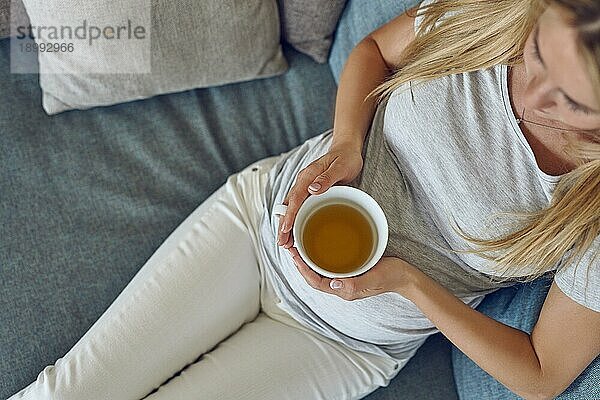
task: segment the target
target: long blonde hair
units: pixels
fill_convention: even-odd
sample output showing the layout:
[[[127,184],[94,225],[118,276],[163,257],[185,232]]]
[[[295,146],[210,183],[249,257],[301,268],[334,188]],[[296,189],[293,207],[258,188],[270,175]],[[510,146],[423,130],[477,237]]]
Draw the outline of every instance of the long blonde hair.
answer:
[[[418,16],[423,18],[415,38],[405,49],[400,58],[401,62],[390,77],[371,92],[367,97],[377,97],[377,104],[404,83],[415,84],[451,74],[474,71],[502,64],[511,66],[522,62],[525,43],[539,16],[550,3],[562,7],[570,17],[569,23],[578,33],[578,48],[588,70],[597,99],[600,104],[600,3],[596,0],[438,0],[419,9]],[[576,159],[577,168],[562,176],[553,193],[550,204],[547,208],[532,212],[508,212],[502,213],[522,220],[520,226],[510,234],[494,239],[482,239],[469,236],[460,229],[454,228],[464,240],[478,245],[479,249],[453,250],[458,253],[476,253],[493,262],[498,275],[508,280],[513,276],[526,275],[525,281],[536,278],[548,271],[568,265],[577,257],[578,263],[600,233],[600,132],[583,132],[587,142],[566,136],[568,145],[565,150]],[[567,260],[562,260],[567,253],[571,253]],[[488,255],[494,251],[500,254]]]

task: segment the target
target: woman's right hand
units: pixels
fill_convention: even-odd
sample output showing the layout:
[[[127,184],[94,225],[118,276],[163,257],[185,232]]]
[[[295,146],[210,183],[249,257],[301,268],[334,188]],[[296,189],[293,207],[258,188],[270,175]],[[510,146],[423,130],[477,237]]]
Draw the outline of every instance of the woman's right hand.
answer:
[[[349,183],[357,177],[362,169],[363,165],[362,153],[340,143],[337,147],[332,145],[328,152],[308,165],[299,172],[296,181],[284,199],[283,204],[287,205],[286,215],[280,217],[277,244],[286,248],[290,248],[294,242],[292,230],[296,215],[301,205],[310,194],[321,194],[338,182],[342,184]]]

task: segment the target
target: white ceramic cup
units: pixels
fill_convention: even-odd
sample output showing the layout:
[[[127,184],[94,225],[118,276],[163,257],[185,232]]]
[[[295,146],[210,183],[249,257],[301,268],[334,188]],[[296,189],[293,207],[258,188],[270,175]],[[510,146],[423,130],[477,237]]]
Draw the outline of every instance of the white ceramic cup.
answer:
[[[334,185],[321,194],[308,196],[299,209],[295,219],[292,231],[294,239],[294,244],[302,258],[310,268],[322,275],[331,278],[345,278],[359,275],[369,270],[378,262],[383,254],[388,242],[388,224],[384,212],[376,201],[367,193],[351,186],[341,185]],[[341,204],[354,205],[357,210],[368,213],[368,218],[375,226],[371,225],[376,242],[370,256],[360,268],[347,273],[338,273],[325,270],[314,263],[307,255],[301,240],[304,226],[308,218],[318,209],[329,204]],[[273,215],[285,215],[288,206],[282,204],[276,204],[273,208]]]

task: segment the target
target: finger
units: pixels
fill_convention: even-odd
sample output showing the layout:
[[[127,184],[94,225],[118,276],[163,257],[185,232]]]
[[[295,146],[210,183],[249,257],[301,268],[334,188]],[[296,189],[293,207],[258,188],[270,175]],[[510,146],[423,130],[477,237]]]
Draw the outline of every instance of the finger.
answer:
[[[289,236],[287,240],[283,245],[283,247],[287,249],[288,248],[292,247],[294,244],[294,240],[293,231],[291,231],[285,234]]]
[[[286,233],[282,232],[282,228],[284,219],[282,215],[279,220],[278,230],[277,239],[277,245],[281,246],[282,245],[288,242],[289,242],[289,238],[291,234],[291,231],[287,232]]]
[[[331,289],[330,284],[331,279],[320,275],[313,271],[304,261],[297,251],[298,250],[294,247],[289,248],[292,258],[298,269],[301,274],[309,285],[314,288],[331,294],[334,294],[333,290]]]
[[[328,283],[324,283],[324,280],[330,280],[321,276],[315,272],[309,267],[304,262],[300,257],[292,257],[299,271],[307,283],[312,287],[319,290],[326,292],[331,293],[331,289]]]
[[[277,241],[276,239],[277,245],[281,245],[282,241],[282,234],[281,230],[283,223],[283,215],[279,215],[278,227],[277,232]]]
[[[308,189],[311,194],[321,194],[327,190],[341,179],[341,175],[342,171],[338,167],[334,159],[328,166],[326,170],[322,172],[309,184]]]
[[[285,221],[285,214],[281,215],[279,215],[278,227],[277,232],[277,245],[282,245],[288,239],[284,237],[282,228]],[[288,200],[289,192],[288,193],[281,204],[283,204],[287,206],[289,202]]]
[[[277,245],[280,246],[287,248],[293,245],[293,230],[290,230],[286,232],[283,232],[282,230],[284,218],[281,215],[279,222],[277,234]]]
[[[293,231],[290,231],[286,233],[281,233],[281,241],[277,244],[285,248],[289,248],[290,247],[294,244]]]
[[[374,293],[367,295],[358,295],[359,291],[355,288],[358,287],[357,278],[343,279],[331,279],[320,275],[315,272],[299,257],[294,256],[293,260],[299,271],[305,280],[310,286],[323,292],[335,295],[345,300],[350,301],[373,295],[378,293]],[[341,286],[337,287],[332,286],[335,283],[341,283]]]
[[[298,257],[301,258],[301,257],[296,247],[291,247],[288,249],[293,258],[294,257]]]
[[[313,271],[305,262],[300,255],[296,247],[292,247],[287,250],[292,254],[292,258],[298,269],[301,274],[310,286],[324,292],[336,295],[346,300],[351,301],[361,297],[357,295],[358,291],[358,287],[362,286],[362,280],[360,276],[347,279],[331,279],[320,275]],[[342,286],[337,288],[333,288],[332,284],[337,282],[342,284]]]
[[[310,194],[308,191],[308,186],[323,169],[321,165],[316,161],[306,167],[298,173],[296,181],[288,193],[286,197],[288,207],[284,217],[282,233],[286,233],[290,231],[293,225],[297,213],[301,205]]]

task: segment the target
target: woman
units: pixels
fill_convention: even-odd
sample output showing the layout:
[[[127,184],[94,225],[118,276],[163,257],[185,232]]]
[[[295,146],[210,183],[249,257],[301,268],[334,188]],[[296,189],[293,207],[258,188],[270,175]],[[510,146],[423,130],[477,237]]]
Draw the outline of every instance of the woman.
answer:
[[[301,297],[313,310],[341,331],[371,342],[393,341],[393,335],[404,334],[404,341],[415,341],[434,326],[488,373],[521,397],[552,397],[563,391],[600,352],[600,318],[599,261],[592,260],[599,250],[600,187],[599,150],[600,106],[600,7],[597,1],[564,1],[539,4],[540,9],[522,7],[524,2],[438,1],[423,24],[430,28],[440,14],[448,17],[437,29],[413,43],[405,53],[386,62],[400,61],[399,71],[374,93],[392,94],[384,99],[385,109],[378,107],[363,157],[356,156],[363,139],[357,134],[334,134],[332,150],[299,173],[297,182],[283,202],[290,205],[277,242],[290,250],[302,276],[312,288],[358,303],[355,307],[306,292]],[[307,267],[292,244],[290,227],[298,208],[308,193],[320,194],[335,182],[347,182],[370,193],[381,204],[391,224],[390,242],[382,259],[374,269],[358,278],[333,280],[318,276]],[[483,298],[477,295],[512,281],[530,279],[556,268],[562,264],[531,336],[492,320],[470,308]],[[351,113],[357,105],[339,101],[337,115],[349,116],[335,124],[344,133],[361,124],[367,113]],[[394,40],[387,41],[385,27],[372,34],[383,54],[393,54]],[[402,307],[395,297],[381,298],[389,292],[403,296],[419,308],[414,312],[407,306],[397,313],[410,320],[394,318],[394,308]],[[408,358],[413,348],[399,349],[386,345],[385,350],[398,358]],[[515,225],[515,218],[491,218],[502,212],[531,214]],[[440,78],[419,86],[404,84],[417,78]],[[356,314],[369,321],[361,325],[347,318]],[[481,247],[464,253],[470,242]],[[319,190],[311,190],[311,183],[320,183]],[[500,63],[507,61],[515,64],[509,69]],[[581,265],[575,266],[579,250]],[[293,291],[303,292],[299,284]]]
[[[516,394],[528,398],[547,398],[562,392],[600,352],[600,276],[598,269],[600,189],[600,160],[596,131],[600,126],[600,7],[594,0],[554,0],[545,5],[523,0],[426,0],[415,21],[408,11],[372,33],[356,46],[345,65],[338,91],[334,128],[279,156],[263,159],[233,175],[186,219],[157,250],[110,307],[65,356],[43,370],[36,381],[9,399],[281,399],[358,399],[390,381],[431,334],[441,331],[462,351]],[[371,194],[380,203],[389,221],[390,236],[385,255],[372,270],[358,277],[332,281],[312,273],[298,256],[290,230],[299,207],[309,194],[321,193],[336,183],[353,185]],[[529,279],[559,268],[532,336],[495,321],[474,310],[486,294],[519,280]],[[271,211],[276,203],[288,204],[288,213],[279,221]],[[393,68],[398,71],[382,85],[378,85]]]

